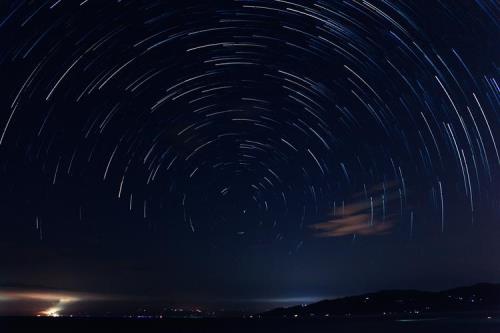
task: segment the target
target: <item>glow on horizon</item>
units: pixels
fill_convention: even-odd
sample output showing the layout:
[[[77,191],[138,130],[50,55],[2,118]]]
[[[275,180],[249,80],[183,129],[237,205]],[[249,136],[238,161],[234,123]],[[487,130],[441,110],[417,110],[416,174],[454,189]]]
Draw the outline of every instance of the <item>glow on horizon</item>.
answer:
[[[58,317],[62,314],[59,313],[64,310],[64,306],[70,303],[71,303],[75,302],[80,300],[79,299],[73,298],[61,298],[63,299],[59,299],[57,305],[49,307],[48,309],[41,311],[40,312],[41,315],[53,317]]]
[[[33,313],[31,315],[42,316],[60,317],[67,306],[85,300],[91,300],[103,299],[106,297],[83,293],[61,291],[17,290],[0,290],[0,302],[21,301],[44,302],[51,303],[48,308]]]

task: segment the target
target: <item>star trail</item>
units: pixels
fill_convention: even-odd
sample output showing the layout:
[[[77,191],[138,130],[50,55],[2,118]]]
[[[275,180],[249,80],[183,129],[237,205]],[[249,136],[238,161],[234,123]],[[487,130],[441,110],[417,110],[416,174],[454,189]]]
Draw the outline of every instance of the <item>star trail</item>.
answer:
[[[399,276],[411,276],[408,263],[400,265],[393,277],[387,268],[407,260],[429,275],[421,285],[430,288],[472,280],[500,278],[500,271],[492,264],[500,252],[494,236],[499,234],[500,100],[498,77],[499,8],[497,1],[409,1],[389,0],[301,1],[263,0],[205,1],[7,1],[0,5],[0,178],[2,262],[7,269],[0,283],[34,284],[86,292],[144,295],[160,289],[163,298],[196,302],[208,299],[245,298],[327,296],[384,287],[384,278],[403,286]],[[453,257],[451,265],[455,280],[434,267],[435,261]],[[367,283],[359,279],[365,274],[378,277]],[[111,280],[131,272],[113,287]],[[208,282],[198,283],[204,273]]]

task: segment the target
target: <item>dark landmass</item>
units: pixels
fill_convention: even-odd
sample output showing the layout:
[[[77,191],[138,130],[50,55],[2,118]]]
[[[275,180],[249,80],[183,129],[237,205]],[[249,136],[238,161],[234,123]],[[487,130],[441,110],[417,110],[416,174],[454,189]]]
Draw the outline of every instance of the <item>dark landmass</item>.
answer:
[[[332,300],[327,300],[308,305],[277,309],[257,315],[229,318],[219,317],[215,312],[208,315],[199,311],[174,310],[165,312],[162,316],[68,317],[0,317],[0,332],[30,332],[34,331],[49,332],[91,332],[95,331],[122,332],[160,332],[164,333],[201,332],[306,332],[311,333],[320,332],[404,332],[408,333],[417,332],[446,332],[463,333],[468,332],[487,333],[500,332],[500,284],[478,284],[473,286],[457,288],[439,292],[430,292],[414,290],[391,290]]]
[[[25,332],[49,332],[53,333],[62,332],[144,332],[179,333],[196,332],[237,333],[256,332],[261,333],[282,332],[293,333],[297,332],[314,333],[355,333],[359,332],[382,333],[404,332],[409,333],[441,333],[445,332],[462,333],[500,333],[500,319],[483,317],[467,317],[463,318],[451,317],[428,320],[411,320],[366,319],[298,318],[226,318],[180,319],[94,318],[79,318],[61,317],[57,318],[45,317],[0,317],[0,332],[10,333]]]
[[[411,290],[389,290],[331,300],[326,300],[308,305],[279,308],[257,315],[261,317],[300,318],[309,317],[333,317],[340,318],[373,316],[374,317],[406,317],[410,316],[425,317],[453,313],[457,314],[474,313],[500,313],[500,284],[493,284],[484,283],[466,287],[461,287],[438,292]]]

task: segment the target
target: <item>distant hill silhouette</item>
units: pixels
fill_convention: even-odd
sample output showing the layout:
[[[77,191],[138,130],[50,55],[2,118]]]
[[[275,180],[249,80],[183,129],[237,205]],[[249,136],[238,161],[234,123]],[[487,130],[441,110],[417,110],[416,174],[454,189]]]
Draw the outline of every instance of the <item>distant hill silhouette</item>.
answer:
[[[394,316],[408,314],[416,314],[456,312],[500,311],[500,284],[481,283],[472,286],[462,287],[436,292],[413,290],[386,290],[378,292],[330,300],[325,300],[305,306],[296,306],[285,308],[278,308],[259,315],[263,317],[308,317],[315,316],[338,317],[361,316]]]

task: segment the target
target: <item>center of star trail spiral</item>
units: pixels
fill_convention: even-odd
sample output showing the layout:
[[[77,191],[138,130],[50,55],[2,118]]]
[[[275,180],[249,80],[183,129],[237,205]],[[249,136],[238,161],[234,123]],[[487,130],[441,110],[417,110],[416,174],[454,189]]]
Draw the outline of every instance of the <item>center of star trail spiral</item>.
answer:
[[[21,195],[42,238],[45,225],[67,223],[54,221],[49,208],[63,203],[66,218],[83,220],[106,205],[117,205],[118,209],[150,223],[170,223],[180,230],[226,239],[277,241],[291,236],[299,245],[309,235],[322,237],[384,234],[397,230],[410,237],[416,224],[437,233],[444,232],[458,217],[474,224],[480,207],[495,203],[500,158],[497,145],[499,101],[496,71],[494,47],[477,54],[470,52],[476,35],[488,43],[497,38],[498,28],[488,9],[499,9],[493,2],[477,0],[455,5],[462,9],[453,11],[446,4],[411,1],[239,1],[182,2],[84,1],[11,2],[0,17],[0,32],[4,41],[0,56],[4,82],[0,123],[2,167],[10,185],[29,184]],[[432,7],[440,21],[427,21],[421,6]],[[461,40],[453,39],[453,29],[464,34]],[[485,18],[479,23],[470,12]],[[119,225],[111,216],[107,223]]]

